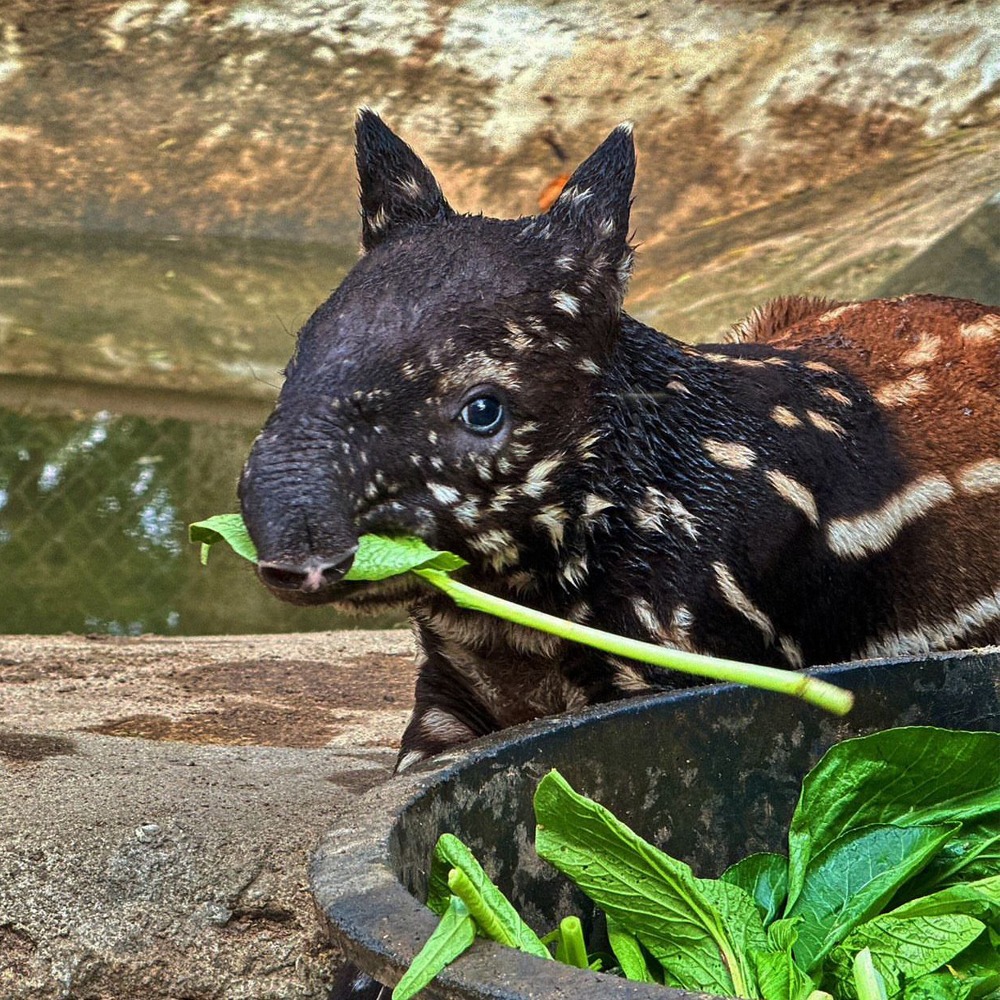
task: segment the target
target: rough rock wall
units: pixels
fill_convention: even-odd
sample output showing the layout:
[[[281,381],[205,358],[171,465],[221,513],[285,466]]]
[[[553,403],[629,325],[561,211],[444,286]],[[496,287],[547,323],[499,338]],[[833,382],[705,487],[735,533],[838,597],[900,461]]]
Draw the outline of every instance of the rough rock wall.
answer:
[[[635,119],[641,154],[637,226],[647,239],[662,240],[698,224],[831,183],[956,132],[997,124],[1000,71],[1000,9],[995,2],[793,2],[734,0],[603,3],[599,0],[456,0],[434,3],[423,0],[131,0],[125,3],[88,0],[59,5],[3,0],[0,13],[0,214],[11,225],[57,224],[290,237],[303,240],[354,240],[356,225],[350,127],[357,106],[371,104],[432,161],[456,207],[498,214],[532,212],[541,187],[578,161],[618,120]]]

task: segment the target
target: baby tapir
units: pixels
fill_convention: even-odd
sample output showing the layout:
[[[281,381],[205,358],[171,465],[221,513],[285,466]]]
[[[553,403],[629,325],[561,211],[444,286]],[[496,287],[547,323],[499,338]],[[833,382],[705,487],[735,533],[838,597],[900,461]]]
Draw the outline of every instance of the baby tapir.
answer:
[[[415,534],[470,561],[461,580],[562,617],[657,643],[784,667],[1000,642],[1000,311],[970,302],[924,295],[854,304],[793,297],[766,305],[735,328],[724,343],[691,347],[633,320],[621,307],[635,254],[628,238],[635,157],[630,126],[622,125],[579,167],[547,214],[507,221],[455,213],[424,163],[370,111],[356,122],[364,256],[302,329],[277,405],[249,455],[240,486],[243,514],[259,552],[260,580],[283,600],[363,611],[407,607],[422,651],[415,710],[402,741],[399,767],[516,722],[691,681],[458,608],[410,576],[372,584],[343,582],[362,532]]]

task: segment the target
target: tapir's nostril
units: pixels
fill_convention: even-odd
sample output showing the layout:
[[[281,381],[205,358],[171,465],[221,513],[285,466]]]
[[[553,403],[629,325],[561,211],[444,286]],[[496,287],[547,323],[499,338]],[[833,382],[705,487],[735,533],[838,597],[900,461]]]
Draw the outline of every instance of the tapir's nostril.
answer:
[[[266,585],[275,589],[314,593],[337,584],[349,570],[352,564],[356,547],[330,558],[331,557],[310,557],[299,564],[288,562],[259,562],[258,573],[261,579]]]

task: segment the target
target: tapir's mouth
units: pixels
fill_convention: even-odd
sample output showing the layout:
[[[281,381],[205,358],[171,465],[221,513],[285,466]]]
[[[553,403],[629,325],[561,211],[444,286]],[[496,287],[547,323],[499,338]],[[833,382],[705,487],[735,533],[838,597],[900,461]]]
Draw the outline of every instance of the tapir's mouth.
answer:
[[[310,591],[274,585],[263,575],[258,565],[258,576],[273,595],[288,603],[303,607],[330,605],[347,612],[357,614],[370,614],[381,613],[394,608],[405,608],[414,602],[425,590],[417,579],[410,573],[380,581],[339,581]]]

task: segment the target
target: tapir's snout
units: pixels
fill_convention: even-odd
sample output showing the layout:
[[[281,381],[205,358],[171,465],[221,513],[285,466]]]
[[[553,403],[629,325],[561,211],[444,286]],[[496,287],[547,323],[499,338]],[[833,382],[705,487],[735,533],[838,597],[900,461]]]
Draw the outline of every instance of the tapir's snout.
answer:
[[[287,560],[259,562],[257,570],[261,580],[271,591],[287,591],[305,594],[319,594],[337,585],[351,568],[357,545],[331,557],[310,556],[300,561]]]

